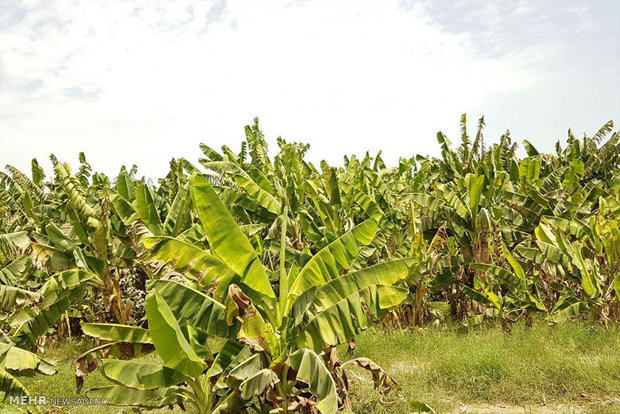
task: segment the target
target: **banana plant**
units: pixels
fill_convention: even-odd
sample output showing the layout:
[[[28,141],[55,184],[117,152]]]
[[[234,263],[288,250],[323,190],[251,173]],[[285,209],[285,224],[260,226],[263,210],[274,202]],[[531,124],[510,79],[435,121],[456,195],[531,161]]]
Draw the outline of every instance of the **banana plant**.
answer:
[[[96,337],[112,341],[97,349],[90,351],[76,361],[76,374],[83,384],[82,377],[98,365],[100,374],[115,385],[92,388],[87,392],[89,397],[109,399],[112,404],[153,408],[176,405],[193,405],[199,413],[223,412],[241,401],[230,387],[227,395],[223,397],[212,390],[211,375],[208,374],[216,370],[219,362],[225,359],[225,350],[215,354],[219,357],[215,361],[207,340],[207,332],[177,320],[172,310],[156,288],[146,298],[146,317],[148,329],[120,325],[98,324],[84,324],[84,331]],[[122,349],[122,344],[142,351],[116,354],[122,358],[105,358],[98,364],[95,358],[112,347]],[[129,358],[147,353],[153,348],[163,363],[151,363]],[[208,296],[203,295],[203,299],[209,302]],[[208,363],[213,364],[207,373]],[[105,356],[111,356],[108,350]],[[222,306],[220,313],[224,315]]]
[[[149,284],[151,292],[147,301],[147,318],[149,330],[153,329],[149,313],[156,302],[161,309],[168,306],[182,328],[187,330],[185,341],[192,346],[205,345],[205,335],[218,335],[229,339],[227,347],[248,348],[247,356],[233,370],[235,378],[218,378],[221,388],[241,380],[237,386],[244,404],[250,404],[254,397],[271,406],[280,407],[286,412],[299,404],[315,404],[320,412],[332,413],[346,401],[338,398],[337,387],[324,361],[325,350],[352,339],[362,330],[370,326],[370,317],[379,317],[404,300],[408,290],[392,285],[408,276],[410,260],[404,259],[382,263],[344,274],[339,273],[349,267],[362,245],[370,243],[377,232],[377,223],[370,219],[358,225],[319,251],[302,268],[294,262],[287,266],[285,250],[287,242],[287,208],[282,212],[281,245],[277,295],[270,282],[270,271],[261,263],[253,246],[220,199],[206,177],[195,174],[190,181],[190,193],[209,246],[208,251],[175,238],[163,236],[146,237],[143,242],[149,260],[160,260],[187,276],[186,283],[192,284],[195,288],[167,280],[152,280]],[[214,353],[216,362],[221,353],[188,351],[191,347],[183,345],[193,362],[204,369]],[[184,372],[192,377],[187,384],[198,382],[204,388],[209,381],[201,378],[197,369]],[[210,394],[211,400],[201,403],[210,410],[216,410],[220,400]],[[155,348],[166,362],[166,351],[151,335]],[[317,401],[303,399],[303,393],[308,387]],[[172,362],[165,365],[170,368],[177,366]]]
[[[473,300],[481,304],[490,306],[481,315],[476,315],[469,319],[469,325],[475,325],[481,323],[487,317],[497,319],[505,330],[510,330],[510,324],[515,323],[519,318],[536,312],[548,315],[548,310],[541,301],[537,298],[537,294],[519,261],[503,246],[502,252],[506,263],[511,270],[495,265],[486,263],[471,263],[469,266],[491,277],[476,277],[474,283],[474,289],[461,284],[460,289]]]
[[[415,290],[414,294],[413,309],[413,327],[418,328],[421,326],[424,298],[426,294],[430,289],[429,285],[441,270],[441,263],[442,256],[441,251],[448,242],[448,236],[445,228],[441,227],[433,237],[429,244],[425,243],[423,232],[417,232],[413,242],[411,246],[410,255],[415,261],[407,281],[412,284]]]

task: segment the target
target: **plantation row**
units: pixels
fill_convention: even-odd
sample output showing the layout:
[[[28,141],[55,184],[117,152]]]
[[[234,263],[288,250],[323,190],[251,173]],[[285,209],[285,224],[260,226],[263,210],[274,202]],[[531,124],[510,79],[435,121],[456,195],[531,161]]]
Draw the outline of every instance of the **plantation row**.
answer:
[[[29,393],[18,380],[26,373],[53,375],[58,369],[39,356],[49,341],[80,335],[95,337],[100,345],[79,357],[74,364],[78,392],[86,375],[98,369],[111,385],[87,390],[88,397],[109,399],[113,404],[152,407],[193,405],[200,413],[251,412],[319,412],[329,414],[349,405],[348,381],[334,346],[347,343],[354,349],[356,335],[373,324],[406,327],[452,319],[468,326],[496,322],[507,330],[518,320],[560,323],[577,317],[605,324],[620,322],[620,236],[617,217],[620,210],[620,137],[610,121],[591,137],[575,138],[570,131],[564,149],[558,142],[555,154],[540,154],[532,144],[524,140],[525,158],[519,159],[508,131],[496,144],[484,146],[482,118],[474,137],[469,137],[462,115],[461,144],[455,151],[442,133],[437,134],[442,158],[401,158],[397,167],[387,167],[380,157],[344,158],[344,167],[316,166],[303,159],[309,146],[278,139],[279,153],[271,159],[257,121],[245,128],[246,138],[237,154],[224,145],[220,152],[202,144],[203,157],[196,163],[183,159],[171,160],[169,173],[154,185],[136,177],[136,166],[112,178],[93,172],[82,153],[77,171],[51,156],[55,176],[47,178],[35,159],[30,176],[8,165],[0,177],[0,400]],[[369,370],[377,388],[387,393],[396,383],[381,367],[364,357],[346,362]],[[155,351],[164,364],[148,363],[136,358]]]

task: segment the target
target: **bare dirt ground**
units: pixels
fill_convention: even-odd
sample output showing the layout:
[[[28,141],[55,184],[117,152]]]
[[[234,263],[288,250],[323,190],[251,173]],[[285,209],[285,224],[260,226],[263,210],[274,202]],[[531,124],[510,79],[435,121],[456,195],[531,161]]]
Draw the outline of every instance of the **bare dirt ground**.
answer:
[[[578,405],[567,404],[547,405],[527,405],[521,406],[497,404],[499,405],[487,404],[463,404],[449,412],[449,414],[545,414],[576,414],[596,412],[607,413],[620,413],[620,399],[613,399],[615,400],[599,401]]]

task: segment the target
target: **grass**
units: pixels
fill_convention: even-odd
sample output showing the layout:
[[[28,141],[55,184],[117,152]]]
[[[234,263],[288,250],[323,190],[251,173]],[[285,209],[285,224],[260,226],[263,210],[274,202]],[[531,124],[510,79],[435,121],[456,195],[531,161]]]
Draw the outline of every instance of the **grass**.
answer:
[[[370,381],[358,380],[354,386],[354,411],[361,413],[408,413],[410,401],[421,400],[432,406],[439,412],[448,412],[462,405],[508,405],[529,408],[534,412],[545,402],[547,407],[562,405],[570,412],[572,405],[594,412],[620,412],[620,404],[613,405],[608,401],[620,398],[620,334],[616,328],[608,329],[575,323],[551,327],[540,325],[528,330],[519,325],[509,334],[497,329],[485,328],[469,331],[458,328],[426,328],[420,333],[389,333],[372,329],[360,336],[354,357],[363,356],[371,358],[389,372],[403,387],[395,396],[394,404],[382,407],[378,400],[379,394],[373,390]],[[354,373],[359,379],[365,375],[359,370]]]
[[[411,413],[411,401],[424,401],[438,412],[460,412],[467,406],[467,413],[512,413],[583,412],[605,414],[620,413],[620,334],[616,328],[609,329],[576,323],[549,327],[540,325],[528,330],[518,325],[509,335],[494,327],[467,331],[457,327],[425,328],[421,333],[399,332],[387,333],[381,330],[369,330],[358,338],[354,357],[361,356],[369,357],[386,369],[400,383],[401,389],[393,392],[386,398],[392,402],[386,406],[381,403],[368,374],[359,369],[349,370],[354,413]],[[20,380],[34,394],[52,397],[72,397],[75,391],[72,364],[75,357],[93,345],[86,341],[65,342],[47,351],[45,358],[55,363],[61,371],[53,377],[39,376]],[[52,407],[48,412],[77,413],[105,413],[132,412],[118,407]],[[107,383],[96,371],[86,378],[84,389]],[[341,358],[346,358],[345,347],[339,350]]]

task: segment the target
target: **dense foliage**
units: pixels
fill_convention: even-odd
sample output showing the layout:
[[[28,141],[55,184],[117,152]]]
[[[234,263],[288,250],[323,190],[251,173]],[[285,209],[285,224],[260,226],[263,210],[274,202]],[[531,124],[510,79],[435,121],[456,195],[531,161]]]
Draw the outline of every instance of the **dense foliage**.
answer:
[[[558,142],[555,154],[541,154],[529,141],[523,141],[526,157],[520,159],[508,131],[493,145],[483,143],[483,118],[472,140],[462,116],[461,144],[455,151],[443,133],[437,133],[442,158],[401,158],[397,167],[387,167],[380,156],[345,157],[343,168],[320,162],[320,169],[304,159],[309,146],[278,139],[279,153],[271,159],[257,121],[245,128],[246,138],[238,154],[225,146],[219,152],[202,143],[203,158],[196,165],[185,159],[171,160],[169,173],[156,184],[137,178],[137,168],[122,169],[116,179],[94,173],[82,153],[78,171],[51,156],[55,176],[48,178],[35,159],[30,176],[9,165],[0,176],[0,308],[2,315],[0,338],[0,398],[29,394],[18,380],[23,373],[55,374],[56,368],[36,355],[49,339],[84,334],[98,339],[100,345],[74,361],[78,392],[85,376],[97,368],[112,385],[87,390],[90,397],[110,398],[114,404],[150,407],[194,405],[199,412],[333,412],[348,405],[348,381],[334,347],[346,343],[353,349],[355,336],[373,323],[416,327],[450,318],[469,326],[496,322],[508,330],[515,321],[541,319],[553,324],[573,318],[588,318],[604,324],[620,321],[620,236],[617,217],[620,210],[619,135],[608,122],[592,137],[575,138],[570,131],[564,148]],[[377,387],[386,392],[396,383],[385,371],[365,357],[348,361],[370,371]],[[146,363],[133,358],[156,351],[162,364]]]

